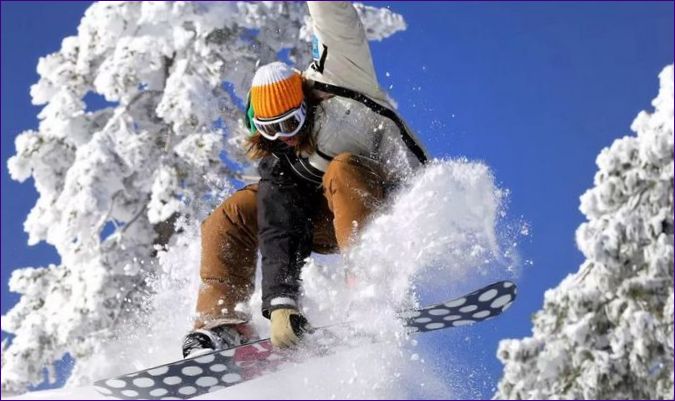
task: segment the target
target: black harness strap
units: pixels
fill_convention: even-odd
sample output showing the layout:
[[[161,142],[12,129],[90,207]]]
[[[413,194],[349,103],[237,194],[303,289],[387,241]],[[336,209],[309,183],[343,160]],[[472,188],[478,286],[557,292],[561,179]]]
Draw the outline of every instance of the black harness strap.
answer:
[[[330,156],[323,152],[319,149],[317,147],[316,152],[320,157],[329,162],[333,160],[333,157]]]
[[[335,95],[352,99],[361,103],[376,113],[394,122],[400,131],[402,139],[411,152],[416,156],[420,163],[425,164],[427,161],[427,157],[424,151],[415,141],[407,129],[404,123],[396,113],[360,93],[347,88],[337,86],[317,81],[315,81],[313,87],[319,90]]]
[[[287,161],[289,165],[296,174],[307,181],[320,186],[322,183],[323,172],[313,167],[306,159],[299,157],[293,153],[286,153],[283,155]]]

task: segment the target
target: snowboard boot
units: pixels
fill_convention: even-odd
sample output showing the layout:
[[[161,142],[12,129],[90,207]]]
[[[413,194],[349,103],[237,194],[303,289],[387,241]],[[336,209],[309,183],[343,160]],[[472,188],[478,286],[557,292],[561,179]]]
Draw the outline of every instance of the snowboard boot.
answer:
[[[185,337],[183,343],[182,350],[184,358],[193,357],[214,351],[231,348],[251,342],[259,339],[253,327],[246,323],[231,325],[226,324],[207,329],[199,329],[189,333]]]

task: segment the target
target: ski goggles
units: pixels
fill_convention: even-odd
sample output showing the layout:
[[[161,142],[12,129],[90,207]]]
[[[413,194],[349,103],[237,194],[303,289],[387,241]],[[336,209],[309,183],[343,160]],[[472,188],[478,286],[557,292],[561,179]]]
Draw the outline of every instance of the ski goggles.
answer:
[[[277,117],[273,119],[267,119],[253,118],[251,119],[257,131],[264,137],[269,140],[275,140],[281,137],[291,137],[297,134],[303,127],[306,117],[306,107],[303,101],[300,106],[286,113],[280,117]]]

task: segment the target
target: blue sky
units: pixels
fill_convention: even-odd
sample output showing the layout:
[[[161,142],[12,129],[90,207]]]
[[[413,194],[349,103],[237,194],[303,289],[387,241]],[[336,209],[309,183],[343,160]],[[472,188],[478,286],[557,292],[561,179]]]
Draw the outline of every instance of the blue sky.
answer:
[[[640,110],[649,109],[658,89],[657,75],[664,66],[673,62],[673,2],[513,3],[394,3],[389,7],[405,16],[409,29],[371,47],[380,82],[398,100],[401,113],[420,134],[433,155],[482,160],[492,168],[500,186],[510,190],[508,214],[513,221],[522,219],[531,225],[531,235],[519,244],[522,256],[533,261],[533,265],[524,269],[519,279],[520,298],[504,317],[457,333],[437,332],[429,343],[445,349],[446,366],[440,366],[439,374],[451,376],[451,363],[471,355],[480,372],[467,389],[466,397],[489,397],[502,368],[493,355],[499,338],[527,336],[531,331],[530,315],[541,307],[544,291],[578,268],[583,259],[574,242],[574,231],[584,219],[578,209],[580,195],[593,184],[596,154],[615,139],[630,133],[630,123]],[[88,2],[2,3],[2,314],[18,299],[7,291],[7,280],[13,268],[59,263],[54,249],[44,244],[29,248],[21,225],[37,198],[31,182],[19,184],[9,179],[5,161],[14,153],[14,138],[21,130],[36,128],[38,108],[30,104],[29,86],[37,81],[37,58],[59,49],[62,37],[74,34]]]

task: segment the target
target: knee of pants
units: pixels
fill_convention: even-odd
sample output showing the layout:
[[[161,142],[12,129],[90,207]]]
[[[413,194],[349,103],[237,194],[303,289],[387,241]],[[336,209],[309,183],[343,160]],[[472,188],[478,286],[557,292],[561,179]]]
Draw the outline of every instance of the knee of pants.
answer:
[[[346,152],[336,155],[328,165],[323,177],[323,184],[327,189],[333,181],[347,175],[354,175],[357,168],[353,154]]]
[[[373,196],[381,197],[380,193],[384,186],[385,182],[384,175],[377,161],[363,156],[356,155],[346,152],[335,156],[326,169],[323,179],[323,186],[329,193],[336,190],[336,184],[345,187],[354,189],[358,187],[362,188],[368,188]]]
[[[255,264],[255,254],[257,246],[257,221],[255,195],[254,191],[240,190],[227,199],[202,222],[201,227],[202,259],[200,273],[203,279],[221,279],[231,274],[247,273],[252,269],[248,265]]]
[[[225,218],[234,224],[244,226],[257,225],[256,204],[256,197],[257,193],[256,186],[248,186],[234,193],[219,206],[205,221],[205,222],[212,218]]]

